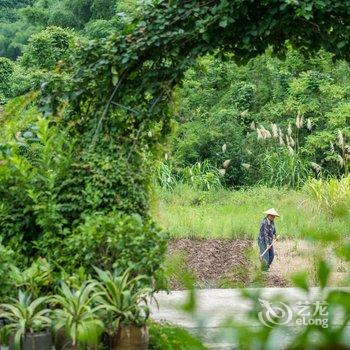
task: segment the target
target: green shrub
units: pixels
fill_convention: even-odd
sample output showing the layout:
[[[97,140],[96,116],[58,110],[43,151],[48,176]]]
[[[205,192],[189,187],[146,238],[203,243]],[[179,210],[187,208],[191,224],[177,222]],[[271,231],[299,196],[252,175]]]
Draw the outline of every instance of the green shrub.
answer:
[[[182,328],[177,326],[173,326],[169,324],[165,324],[152,323],[150,326],[150,341],[149,348],[153,350],[205,350],[206,348],[201,342],[201,341]]]
[[[3,245],[2,246],[1,238],[0,236],[0,287],[1,285],[0,292],[0,300],[4,297],[9,297],[12,293],[12,275],[11,271],[13,266],[14,260],[14,252],[10,249]]]
[[[44,69],[46,70],[53,69],[58,62],[61,61],[67,60],[69,56],[73,51],[76,39],[72,31],[58,27],[49,27],[41,32],[32,36],[29,40],[29,42],[21,59],[21,64],[25,67],[33,69],[34,68]]]
[[[3,104],[6,100],[6,98],[10,96],[12,88],[11,83],[12,77],[14,70],[15,64],[10,60],[4,57],[0,57],[0,104]]]
[[[138,214],[130,215],[123,214],[116,212],[112,212],[107,215],[99,213],[89,215],[85,217],[85,221],[75,229],[72,235],[65,241],[66,249],[66,253],[61,258],[64,266],[71,266],[71,270],[76,266],[84,266],[90,270],[95,266],[104,270],[110,270],[113,268],[124,270],[130,268],[135,274],[144,274],[148,276],[154,275],[161,265],[166,249],[166,235],[153,222],[148,219],[142,219]]]
[[[2,140],[0,147],[0,192],[1,196],[0,203],[0,234],[3,238],[5,243],[11,244],[18,252],[25,251],[28,257],[39,248],[35,245],[39,239],[42,244],[46,244],[45,235],[49,233],[57,235],[63,232],[63,227],[66,222],[62,214],[62,206],[57,200],[60,189],[60,184],[70,162],[70,152],[72,144],[68,143],[67,135],[51,124],[49,120],[41,117],[35,108],[29,107],[30,99],[20,98],[8,105],[4,117],[6,122],[1,132]],[[21,113],[21,120],[17,117]]]
[[[90,148],[86,149],[81,157],[81,148],[77,147],[74,139],[66,129],[58,127],[55,120],[41,116],[32,104],[36,93],[11,100],[6,106],[4,113],[0,115],[3,125],[0,131],[1,140],[0,149],[0,236],[16,253],[25,255],[19,268],[26,268],[36,257],[45,256],[54,270],[65,269],[70,272],[82,266],[89,272],[94,264],[102,268],[111,268],[115,262],[117,267],[141,269],[143,273],[153,274],[160,265],[165,248],[165,241],[161,232],[150,222],[148,212],[149,175],[152,171],[146,151],[134,149],[133,160],[138,159],[135,163],[126,161],[128,154],[117,145],[113,147],[105,147],[109,140],[102,139],[90,153]],[[102,240],[104,251],[99,250],[99,245]],[[91,240],[87,241],[83,235],[90,235]],[[144,164],[141,172],[138,161]],[[95,222],[95,213],[99,213]],[[68,255],[72,252],[73,259]]]
[[[33,262],[27,269],[21,270],[14,266],[11,270],[11,282],[14,287],[19,288],[23,291],[27,292],[35,298],[37,298],[46,293],[51,291],[53,286],[53,281],[52,268],[46,259],[40,258]]]

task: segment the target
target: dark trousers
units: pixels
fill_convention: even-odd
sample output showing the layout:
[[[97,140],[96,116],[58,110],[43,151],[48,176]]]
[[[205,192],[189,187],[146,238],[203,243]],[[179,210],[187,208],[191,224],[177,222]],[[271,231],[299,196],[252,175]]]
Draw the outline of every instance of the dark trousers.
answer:
[[[273,261],[274,259],[274,249],[272,245],[271,247],[261,258],[264,266],[263,267],[268,269]],[[260,255],[265,251],[268,245],[266,245],[264,241],[259,238],[258,239],[258,243],[260,251]]]

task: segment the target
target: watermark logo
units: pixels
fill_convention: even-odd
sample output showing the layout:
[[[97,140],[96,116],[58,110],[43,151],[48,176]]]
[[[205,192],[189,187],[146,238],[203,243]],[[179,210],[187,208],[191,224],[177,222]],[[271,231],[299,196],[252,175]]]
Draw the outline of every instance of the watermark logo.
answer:
[[[310,325],[317,326],[324,328],[328,328],[328,303],[325,301],[316,301],[312,302],[306,301],[299,301],[296,306],[292,307],[281,301],[271,302],[264,299],[259,299],[262,310],[258,312],[259,321],[264,325],[268,327],[272,327],[275,325],[285,325],[310,326]]]
[[[277,324],[283,325],[287,324],[291,322],[293,317],[293,312],[291,308],[286,304],[280,301],[278,302],[272,303],[267,300],[259,299],[259,301],[262,307],[262,311],[258,312],[258,317],[261,323],[266,326],[271,327]]]

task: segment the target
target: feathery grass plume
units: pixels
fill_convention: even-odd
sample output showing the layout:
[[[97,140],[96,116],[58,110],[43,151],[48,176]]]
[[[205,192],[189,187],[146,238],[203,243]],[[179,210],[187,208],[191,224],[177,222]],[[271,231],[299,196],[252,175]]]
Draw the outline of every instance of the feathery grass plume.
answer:
[[[279,136],[283,138],[284,135],[280,127],[278,129]]]
[[[303,127],[304,119],[303,117],[298,114],[296,118],[295,124],[298,129],[301,129]]]
[[[289,140],[290,142],[289,143],[291,147],[295,147],[295,141],[294,140],[290,135]]]
[[[21,132],[19,131],[15,133],[15,138],[19,141],[21,141]]]
[[[292,130],[291,123],[289,123],[288,126],[287,132],[290,137],[292,134]]]
[[[338,130],[338,143],[341,148],[345,147],[344,146],[344,138],[343,134],[341,130]]]
[[[287,134],[286,137],[285,136],[286,139],[286,143],[288,148],[290,145],[289,137]]]
[[[285,144],[283,140],[283,137],[279,136],[278,141],[278,142],[280,146],[284,146]]]
[[[279,134],[278,132],[278,128],[276,124],[274,122],[273,124],[272,122],[271,127],[273,138],[278,138]]]
[[[223,175],[224,177],[226,173],[226,169],[219,169],[219,175],[223,177]]]
[[[318,173],[320,173],[322,169],[322,167],[318,164],[314,162],[310,162],[312,168]]]
[[[348,161],[350,160],[350,154],[345,154],[345,160]]]
[[[346,152],[350,154],[350,145],[345,145],[345,147],[344,147]]]
[[[250,129],[253,130],[257,129],[256,128],[255,122],[253,120],[250,125]]]
[[[260,129],[263,139],[266,139],[267,137],[266,132],[266,128],[265,130],[264,126],[260,125]]]
[[[247,163],[243,163],[241,164],[244,169],[246,170],[250,170],[251,166],[251,165]]]
[[[336,151],[335,150],[334,145],[332,141],[330,141],[330,150],[332,154]]]
[[[345,163],[345,162],[342,156],[340,155],[338,155],[338,161],[340,166],[343,167],[344,167]]]
[[[247,109],[243,111],[240,113],[240,116],[244,117],[248,115],[249,114],[249,110]]]
[[[261,128],[260,129],[264,138],[264,139],[269,138],[273,137],[272,136],[269,130],[265,129],[265,127],[261,125]]]
[[[258,128],[256,129],[257,133],[257,139],[260,140],[264,139],[264,137],[262,133],[261,129]]]
[[[226,143],[222,145],[222,152],[225,153],[227,149],[227,144]]]
[[[168,159],[168,153],[165,153],[164,157],[167,162]]]
[[[294,155],[294,149],[290,146],[288,146],[288,149],[289,153],[291,156]]]
[[[307,121],[307,128],[310,132],[312,128],[312,123],[310,118],[308,118]]]
[[[226,160],[224,161],[222,166],[223,166],[224,169],[227,169],[231,162],[231,159]]]

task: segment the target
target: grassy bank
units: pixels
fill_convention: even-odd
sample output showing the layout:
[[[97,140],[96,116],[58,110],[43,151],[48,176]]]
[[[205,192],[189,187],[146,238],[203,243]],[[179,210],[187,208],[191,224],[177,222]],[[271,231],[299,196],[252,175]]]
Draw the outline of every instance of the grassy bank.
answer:
[[[350,222],[349,216],[331,217],[321,210],[317,202],[305,191],[296,191],[284,189],[264,188],[259,187],[236,191],[232,191],[223,189],[206,192],[199,191],[184,185],[179,185],[173,192],[157,189],[157,200],[154,206],[154,215],[161,226],[169,231],[172,236],[177,237],[223,237],[227,238],[242,237],[256,237],[259,229],[259,225],[263,217],[263,211],[271,207],[275,207],[281,215],[277,222],[278,235],[284,236],[302,238],[312,234],[332,237],[337,234],[345,235],[349,233]]]

